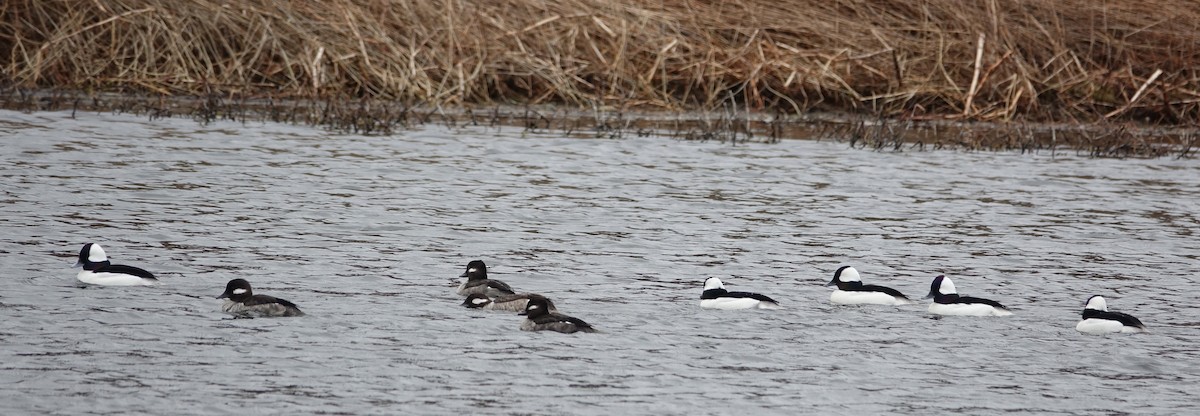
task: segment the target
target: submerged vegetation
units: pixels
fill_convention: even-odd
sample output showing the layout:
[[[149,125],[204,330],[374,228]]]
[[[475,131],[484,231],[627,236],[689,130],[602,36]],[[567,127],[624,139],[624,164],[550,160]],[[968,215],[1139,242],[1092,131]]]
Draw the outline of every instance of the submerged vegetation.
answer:
[[[363,131],[381,131],[427,109],[464,116],[515,106],[517,115],[550,104],[605,121],[634,111],[705,115],[691,121],[714,129],[733,128],[733,137],[776,137],[793,131],[787,125],[828,124],[817,128],[876,148],[935,143],[920,132],[951,128],[957,132],[935,142],[971,148],[1095,147],[1097,156],[1155,155],[1163,146],[1190,149],[1200,113],[1200,3],[1188,0],[1010,0],[823,1],[811,0],[686,1],[668,2],[569,0],[551,2],[526,0],[401,2],[376,0],[217,1],[101,0],[74,2],[11,0],[0,3],[0,70],[8,108],[113,104],[123,100],[97,98],[101,92],[134,96],[147,110],[215,116],[218,109],[257,105],[268,113],[304,109],[296,118]],[[696,138],[720,135],[701,131]]]

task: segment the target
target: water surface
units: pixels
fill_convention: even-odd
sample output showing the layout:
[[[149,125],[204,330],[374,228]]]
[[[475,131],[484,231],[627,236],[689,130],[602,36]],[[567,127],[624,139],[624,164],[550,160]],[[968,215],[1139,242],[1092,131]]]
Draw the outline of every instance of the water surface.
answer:
[[[1099,160],[1059,154],[925,152],[875,153],[828,141],[791,141],[769,146],[682,142],[662,138],[576,139],[504,129],[428,127],[387,137],[343,135],[291,125],[215,123],[104,114],[24,113],[1,112],[0,266],[6,271],[0,300],[0,410],[5,414],[280,414],[914,414],[1181,414],[1195,411],[1200,386],[1200,312],[1193,305],[1200,272],[1200,163],[1192,160]],[[952,277],[961,293],[1000,300],[1017,313],[1007,318],[931,318],[922,304],[903,307],[841,307],[829,305],[826,284],[840,265],[855,265],[868,283],[885,284],[919,298],[938,273]],[[467,260],[485,259],[493,278],[554,298],[561,309],[602,329],[602,335],[519,332],[520,316],[463,309],[453,289]],[[140,266],[160,275],[164,285],[146,288],[80,287],[69,267],[83,242],[101,243],[114,263]],[[233,319],[219,312],[217,299],[228,279],[246,277],[258,292],[292,300],[310,315],[293,319]],[[1097,337],[1074,332],[1083,302],[1092,294],[1106,295],[1111,309],[1136,314],[1152,329],[1149,334]],[[771,294],[788,309],[777,311],[710,311],[697,308],[702,281],[720,276],[729,288]]]

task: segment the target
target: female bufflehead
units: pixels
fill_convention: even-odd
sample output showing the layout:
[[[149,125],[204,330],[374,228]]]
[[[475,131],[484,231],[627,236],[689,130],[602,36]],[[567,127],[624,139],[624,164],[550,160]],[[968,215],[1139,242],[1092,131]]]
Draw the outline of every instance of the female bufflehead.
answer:
[[[1082,315],[1083,319],[1075,326],[1078,332],[1097,335],[1111,333],[1138,333],[1146,331],[1145,326],[1136,318],[1128,314],[1108,311],[1105,300],[1102,296],[1097,295],[1089,297]]]
[[[518,312],[524,311],[528,302],[532,299],[546,299],[550,312],[556,312],[557,310],[552,301],[539,294],[525,293],[506,295],[501,295],[491,299],[484,294],[474,293],[467,296],[462,305],[468,308],[476,308],[488,310],[492,310]]]
[[[88,243],[83,245],[78,257],[78,262],[73,266],[84,268],[77,275],[77,279],[83,283],[110,286],[123,286],[154,285],[159,284],[158,279],[148,271],[132,266],[114,265],[108,260],[104,251],[98,244]]]
[[[729,310],[758,308],[759,309],[781,309],[780,305],[774,300],[767,296],[755,293],[743,292],[730,292],[725,289],[722,282],[717,277],[709,277],[705,282],[700,304],[701,308],[707,308]]]
[[[519,329],[526,331],[534,331],[549,330],[563,333],[586,332],[597,332],[591,325],[577,318],[551,311],[549,301],[544,298],[530,298],[523,313],[518,313],[527,317]]]
[[[951,280],[943,275],[938,275],[931,285],[931,290],[926,299],[933,298],[934,302],[929,306],[928,312],[939,315],[972,316],[1008,316],[1013,314],[1007,308],[998,302],[982,298],[959,296]]]
[[[221,307],[222,311],[238,315],[247,316],[254,315],[265,317],[280,317],[303,316],[304,314],[296,305],[288,301],[265,295],[253,295],[249,282],[240,278],[229,281],[225,290],[217,299],[227,299]]]
[[[497,280],[492,280],[487,278],[487,269],[485,263],[480,260],[475,260],[468,263],[466,271],[459,277],[465,277],[469,279],[460,285],[457,290],[457,294],[466,296],[475,293],[483,294],[489,297],[495,297],[505,294],[514,294],[515,292],[506,284]]]
[[[863,285],[857,270],[850,266],[842,266],[835,273],[834,278],[825,286],[832,286],[836,285],[838,289],[831,294],[830,299],[832,303],[849,305],[856,304],[903,305],[915,303],[900,292],[891,288],[875,285]]]

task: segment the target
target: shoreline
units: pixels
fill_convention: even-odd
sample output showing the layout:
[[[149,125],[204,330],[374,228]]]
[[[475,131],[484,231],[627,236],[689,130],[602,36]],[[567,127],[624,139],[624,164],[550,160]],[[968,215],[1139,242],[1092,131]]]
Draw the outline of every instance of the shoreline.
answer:
[[[529,131],[554,131],[567,136],[616,139],[629,136],[655,135],[688,141],[716,141],[724,143],[772,143],[786,139],[846,141],[851,147],[881,151],[955,150],[960,151],[1073,152],[1095,158],[1192,158],[1200,144],[1200,129],[1121,122],[1092,123],[1054,123],[971,121],[943,119],[911,119],[830,112],[813,112],[796,115],[750,111],[729,107],[721,112],[624,110],[617,108],[580,109],[561,105],[524,105],[508,104],[440,106],[384,100],[325,100],[236,97],[165,96],[10,88],[0,91],[0,108],[22,112],[59,111],[115,112],[147,116],[151,119],[189,117],[201,123],[223,120],[246,122],[263,121],[308,125],[342,133],[385,135],[424,124],[521,127]]]

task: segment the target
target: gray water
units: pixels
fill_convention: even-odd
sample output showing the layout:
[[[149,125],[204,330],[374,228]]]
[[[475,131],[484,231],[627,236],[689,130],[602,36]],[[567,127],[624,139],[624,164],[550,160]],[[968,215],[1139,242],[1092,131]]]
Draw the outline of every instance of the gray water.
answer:
[[[458,129],[430,126],[388,137],[341,135],[301,126],[157,120],[125,115],[0,112],[0,220],[3,284],[0,296],[0,404],[1,414],[584,414],[1194,414],[1200,401],[1200,317],[1194,293],[1200,285],[1200,162],[1193,160],[1099,160],[1060,154],[924,152],[876,153],[829,141],[788,141],[773,146],[683,142],[663,138],[581,139],[522,133],[520,129]],[[867,283],[888,285],[920,298],[938,273],[950,276],[963,294],[992,298],[1012,307],[1016,315],[1004,318],[930,317],[924,304],[901,307],[842,307],[830,305],[825,284],[840,265],[855,265]],[[466,262],[485,259],[492,278],[554,298],[561,310],[601,328],[599,335],[519,332],[521,316],[464,309],[453,291]],[[84,242],[101,243],[114,263],[141,266],[162,277],[158,287],[80,287],[70,266]],[[217,310],[227,280],[247,278],[257,291],[294,301],[309,316],[283,319],[233,319]],[[1148,334],[1089,337],[1073,331],[1085,299],[1104,294],[1111,309],[1136,315],[1151,329]],[[786,310],[712,311],[697,307],[702,281],[720,276],[729,289],[761,292],[780,300]]]

